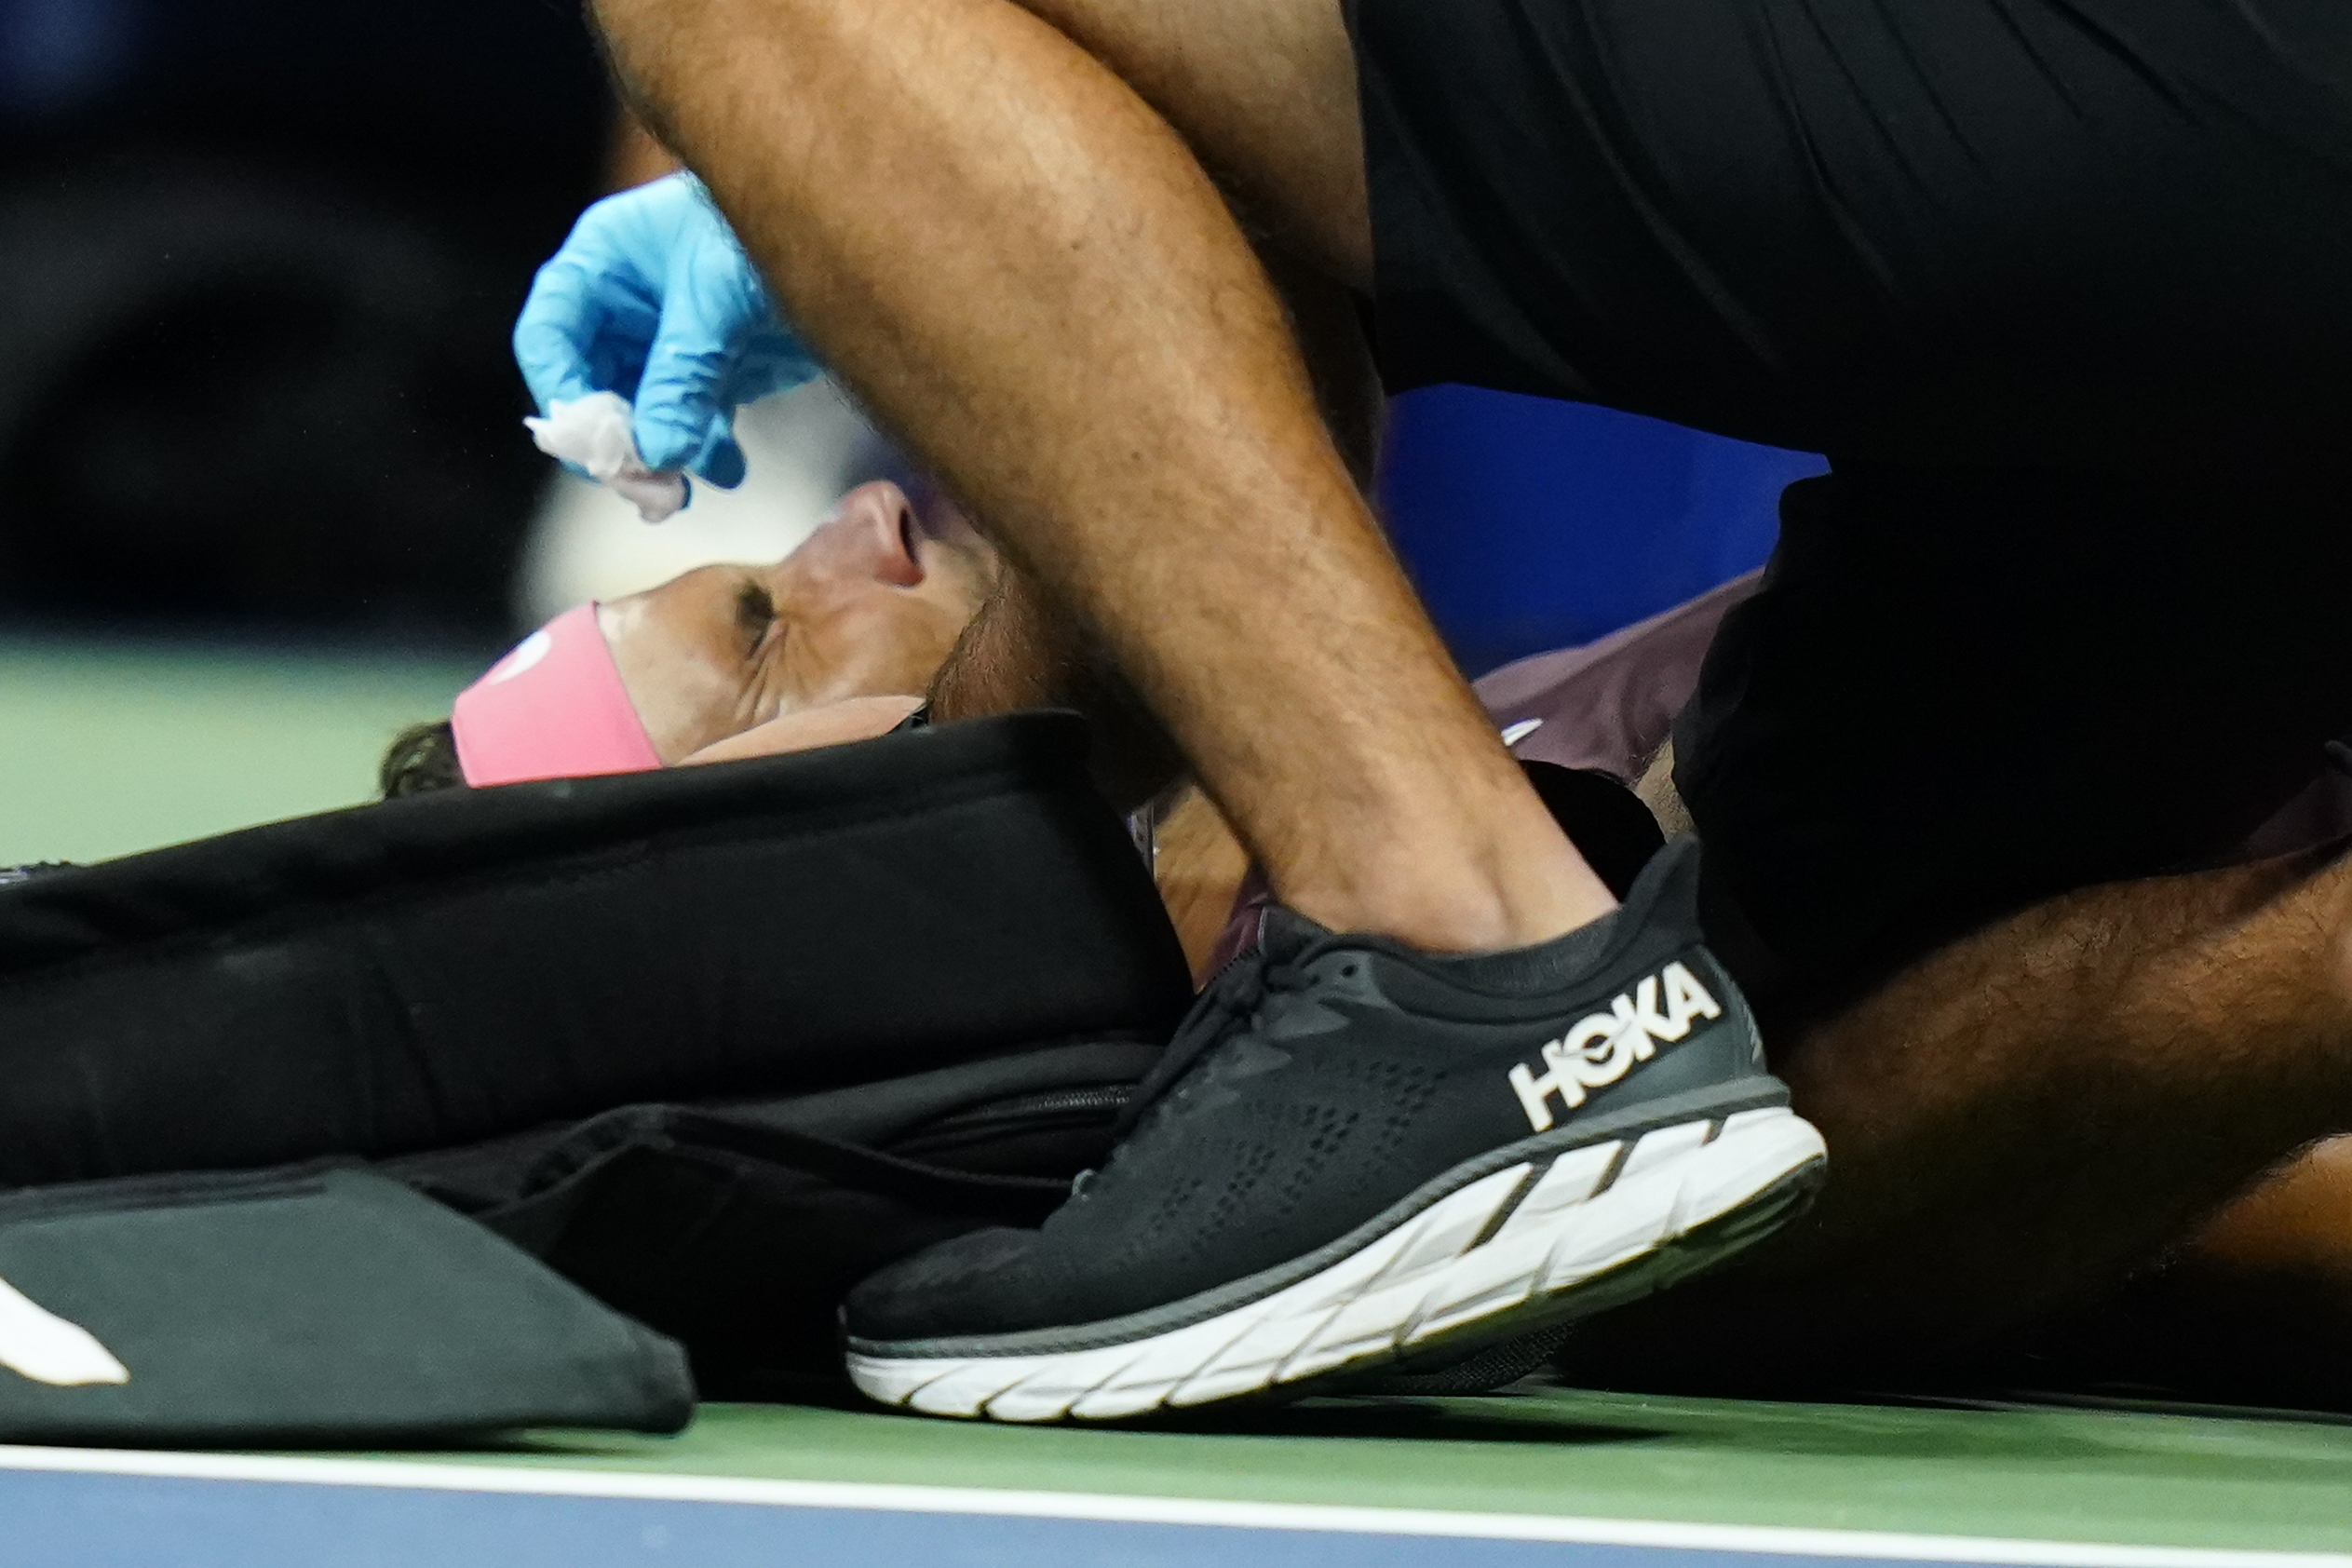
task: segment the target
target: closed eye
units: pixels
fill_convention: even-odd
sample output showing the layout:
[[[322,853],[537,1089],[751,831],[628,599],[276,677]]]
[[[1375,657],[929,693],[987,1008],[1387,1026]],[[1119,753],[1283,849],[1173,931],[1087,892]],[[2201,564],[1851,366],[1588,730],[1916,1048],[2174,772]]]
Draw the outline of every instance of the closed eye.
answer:
[[[738,587],[736,602],[736,614],[747,658],[756,654],[777,619],[777,610],[774,598],[765,586],[754,580],[746,580]]]

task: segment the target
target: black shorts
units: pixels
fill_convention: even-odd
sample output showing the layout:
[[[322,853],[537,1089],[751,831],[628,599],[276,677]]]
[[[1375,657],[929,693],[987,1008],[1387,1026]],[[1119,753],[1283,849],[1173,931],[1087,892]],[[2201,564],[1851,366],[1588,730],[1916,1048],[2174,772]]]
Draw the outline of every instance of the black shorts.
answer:
[[[1791,487],[1768,586],[1728,621],[1677,734],[1680,784],[1709,846],[1714,889],[1796,994],[1850,990],[1943,938],[2060,890],[2199,864],[2308,782],[2352,709],[2352,4],[2318,0],[1352,0],[1375,234],[1377,350],[1392,390],[1448,380],[1598,402],[1831,456],[1832,474]]]

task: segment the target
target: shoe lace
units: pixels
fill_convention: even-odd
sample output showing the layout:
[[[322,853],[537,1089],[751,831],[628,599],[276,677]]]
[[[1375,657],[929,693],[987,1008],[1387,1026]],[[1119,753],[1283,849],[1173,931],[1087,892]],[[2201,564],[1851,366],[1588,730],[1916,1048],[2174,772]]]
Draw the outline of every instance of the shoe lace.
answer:
[[[1210,1048],[1228,1037],[1232,1024],[1257,1012],[1274,994],[1302,991],[1312,981],[1296,963],[1272,963],[1261,953],[1247,953],[1229,963],[1210,980],[1158,1060],[1141,1081],[1114,1129],[1114,1140],[1123,1143],[1151,1109],[1173,1091]]]

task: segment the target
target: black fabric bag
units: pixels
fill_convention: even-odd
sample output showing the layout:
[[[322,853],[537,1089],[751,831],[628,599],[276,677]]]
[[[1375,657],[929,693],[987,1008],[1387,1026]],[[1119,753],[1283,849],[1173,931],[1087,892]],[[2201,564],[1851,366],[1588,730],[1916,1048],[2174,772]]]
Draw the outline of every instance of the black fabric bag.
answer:
[[[677,1430],[691,1413],[694,1392],[679,1347],[599,1304],[497,1237],[383,1177],[356,1169],[313,1169],[236,1175],[122,1180],[20,1192],[0,1199],[0,1438],[12,1441],[360,1443],[539,1424]]]
[[[841,1298],[863,1276],[919,1248],[984,1225],[1035,1225],[1067,1196],[1071,1177],[1108,1154],[1113,1125],[1157,1048],[1125,1042],[1086,1042],[1021,1050],[914,1075],[796,1097],[698,1106],[649,1104],[619,1108],[591,1119],[467,1148],[412,1156],[376,1168],[480,1221],[607,1304],[683,1342],[705,1398],[806,1397],[843,1383],[835,1318]]]
[[[693,769],[436,793],[286,822],[101,864],[44,872],[0,891],[0,1185],[25,1185],[453,1147],[638,1102],[810,1093],[1060,1039],[1160,1039],[1190,1001],[1183,961],[1144,868],[1084,775],[1085,724],[1073,715],[1037,713],[918,730],[813,752]]]
[[[1052,1046],[804,1096],[706,1106],[640,1105],[460,1150],[411,1155],[370,1169],[318,1164],[256,1172],[195,1172],[30,1188],[0,1196],[0,1440],[317,1444],[412,1442],[530,1425],[677,1430],[696,1397],[821,1397],[842,1385],[834,1319],[838,1299],[866,1272],[920,1247],[980,1225],[1036,1223],[1067,1195],[1069,1175],[1106,1151],[1112,1124],[1156,1048],[1114,1042]]]
[[[41,871],[0,891],[0,1273],[35,1315],[78,1324],[117,1357],[128,1381],[60,1384],[0,1372],[0,1439],[346,1442],[550,1422],[668,1429],[691,1399],[675,1334],[710,1392],[774,1392],[838,1375],[834,1304],[857,1277],[907,1251],[976,1225],[1036,1223],[1105,1147],[1115,1113],[1191,995],[1181,951],[1127,833],[1087,782],[1080,720],[1034,714],[901,734],[819,752],[694,770],[438,794],[262,828],[101,865]],[[399,1261],[404,1288],[391,1291],[352,1250]]]
[[[409,1443],[527,1426],[603,1426],[665,1432],[683,1426],[696,1397],[824,1397],[843,1389],[834,1319],[838,1300],[859,1277],[910,1250],[980,1225],[1036,1223],[1067,1195],[1069,1175],[1106,1152],[1111,1126],[1156,1048],[1094,1042],[1021,1050],[889,1081],[781,1099],[706,1106],[640,1105],[464,1149],[412,1155],[369,1169],[331,1165],[140,1177],[20,1190],[0,1197],[0,1441],[293,1444]]]

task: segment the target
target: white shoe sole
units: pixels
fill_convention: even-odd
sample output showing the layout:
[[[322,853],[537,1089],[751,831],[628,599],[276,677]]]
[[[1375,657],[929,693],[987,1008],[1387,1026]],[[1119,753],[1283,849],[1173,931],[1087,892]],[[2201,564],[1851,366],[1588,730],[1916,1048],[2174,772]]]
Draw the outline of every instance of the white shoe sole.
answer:
[[[940,1416],[1018,1422],[1116,1419],[1280,1390],[1404,1359],[1423,1361],[1633,1300],[1722,1260],[1761,1237],[1810,1193],[1827,1155],[1818,1132],[1785,1107],[1676,1125],[1494,1171],[1448,1194],[1318,1273],[1213,1318],[1118,1345],[1065,1352],[923,1358],[850,1353],[846,1365],[858,1388],[879,1402]]]

